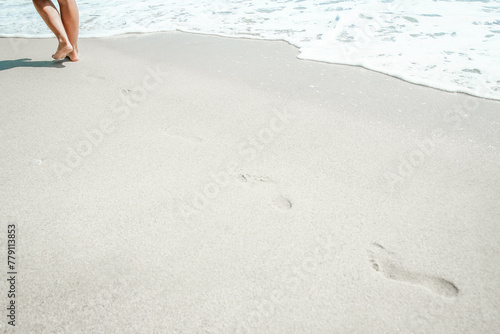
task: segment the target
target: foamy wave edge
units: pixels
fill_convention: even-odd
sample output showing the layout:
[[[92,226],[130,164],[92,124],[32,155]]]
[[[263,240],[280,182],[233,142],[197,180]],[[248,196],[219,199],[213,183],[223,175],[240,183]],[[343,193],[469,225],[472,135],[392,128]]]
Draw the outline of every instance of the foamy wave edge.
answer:
[[[410,83],[444,91],[450,93],[458,93],[496,101],[500,101],[500,91],[498,96],[492,94],[482,93],[476,90],[464,89],[461,87],[454,87],[450,85],[444,85],[437,83],[424,80],[416,80],[413,78],[409,78],[399,73],[394,73],[390,71],[357,63],[341,62],[326,60],[321,57],[310,56],[305,58],[302,54],[306,49],[286,39],[278,39],[266,38],[261,36],[249,35],[226,34],[185,29],[181,28],[158,30],[150,30],[146,29],[139,31],[119,30],[97,33],[84,33],[79,37],[84,39],[89,38],[106,38],[137,34],[149,34],[179,32],[222,37],[227,38],[250,39],[258,40],[277,41],[285,42],[297,48],[299,52],[297,56],[298,59],[309,61],[314,61],[332,64],[355,66],[390,76]],[[38,39],[43,39],[54,38],[53,34],[0,34],[0,38],[15,38]]]

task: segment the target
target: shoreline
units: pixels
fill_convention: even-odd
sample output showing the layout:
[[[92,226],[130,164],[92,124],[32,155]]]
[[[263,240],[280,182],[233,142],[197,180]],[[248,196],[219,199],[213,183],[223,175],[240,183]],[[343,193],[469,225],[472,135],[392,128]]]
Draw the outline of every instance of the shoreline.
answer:
[[[499,327],[499,266],[494,266],[500,253],[498,195],[500,191],[500,102],[418,85],[364,68],[297,59],[296,46],[273,41],[209,36],[205,34],[170,32],[81,39],[82,60],[76,63],[48,60],[56,42],[52,39],[29,39],[24,43],[0,38],[0,88],[2,95],[0,134],[3,161],[0,165],[0,222],[16,225],[16,248],[22,256],[18,270],[23,277],[22,293],[16,301],[16,326],[28,332],[155,332],[355,332],[487,332]]]
[[[225,38],[233,40],[237,40],[241,39],[245,40],[249,40],[277,42],[284,42],[297,50],[297,59],[301,60],[333,65],[339,65],[359,68],[384,75],[411,84],[429,88],[448,93],[465,95],[497,102],[500,101],[500,97],[497,98],[489,97],[479,94],[474,94],[459,90],[450,90],[445,88],[441,88],[434,85],[412,81],[404,78],[399,75],[369,68],[362,65],[356,65],[338,62],[331,62],[306,58],[300,58],[300,47],[286,40],[282,39],[256,38],[241,36],[235,36],[220,34],[196,32],[197,31],[186,31],[178,29],[174,30],[170,30],[150,32],[130,32],[105,36],[97,36],[81,37],[82,40],[89,39],[97,39],[120,38],[135,35],[144,35],[167,34],[175,33],[188,34],[203,36],[208,36],[220,38]],[[39,39],[43,40],[55,38],[52,36],[48,36],[46,37],[0,37],[0,39],[19,39],[26,40]]]

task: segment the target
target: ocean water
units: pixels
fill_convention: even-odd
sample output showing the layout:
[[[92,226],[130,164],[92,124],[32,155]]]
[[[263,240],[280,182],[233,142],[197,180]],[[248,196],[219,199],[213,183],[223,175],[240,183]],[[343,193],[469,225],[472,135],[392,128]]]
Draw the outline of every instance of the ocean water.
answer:
[[[395,76],[411,82],[455,92],[463,92],[477,96],[500,100],[500,0],[253,0],[155,0],[117,1],[77,0],[81,17],[81,37],[100,37],[135,32],[182,31],[261,39],[284,40],[299,48],[299,58],[360,66]],[[53,37],[36,12],[30,0],[2,0],[0,11],[0,37]]]

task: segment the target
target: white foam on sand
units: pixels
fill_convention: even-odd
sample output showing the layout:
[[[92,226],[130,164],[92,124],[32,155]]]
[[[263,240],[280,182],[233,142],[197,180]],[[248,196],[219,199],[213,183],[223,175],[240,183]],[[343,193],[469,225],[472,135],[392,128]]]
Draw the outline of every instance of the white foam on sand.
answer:
[[[313,0],[302,1],[276,0],[241,1],[235,0],[184,0],[174,1],[154,0],[129,2],[88,0],[79,2],[81,17],[81,36],[86,37],[101,37],[134,32],[139,33],[177,30],[227,36],[260,39],[278,39],[286,41],[300,48],[299,58],[360,66],[398,77],[408,81],[450,91],[463,92],[477,96],[500,100],[500,70],[498,58],[500,51],[500,0],[478,1],[386,1],[345,0],[335,1]],[[53,36],[36,13],[30,1],[5,0],[0,13],[0,37],[48,37]]]

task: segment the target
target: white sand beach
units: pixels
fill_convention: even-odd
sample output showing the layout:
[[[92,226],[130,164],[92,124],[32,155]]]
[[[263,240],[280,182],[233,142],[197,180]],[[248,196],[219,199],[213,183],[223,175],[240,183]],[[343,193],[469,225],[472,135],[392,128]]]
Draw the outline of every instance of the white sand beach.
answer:
[[[500,320],[500,102],[420,86],[362,68],[296,59],[298,49],[284,42],[236,39],[177,33],[131,34],[109,38],[80,40],[81,62],[54,62],[49,58],[56,46],[54,39],[0,39],[0,212],[2,253],[7,256],[7,225],[16,225],[16,327],[8,325],[8,264],[2,266],[3,332],[29,333],[497,333]]]

